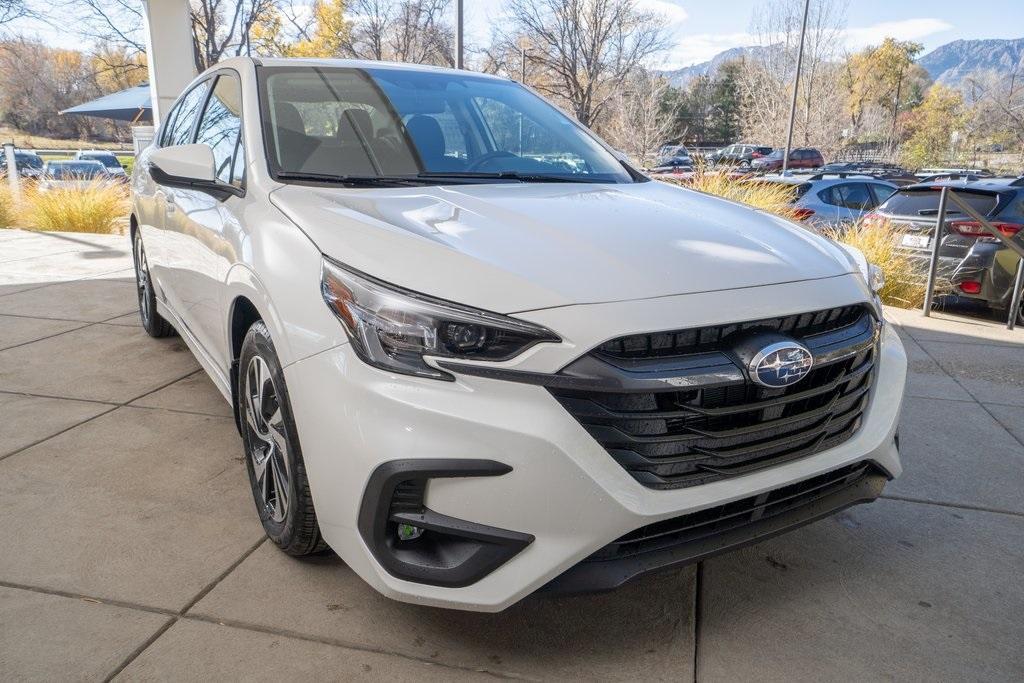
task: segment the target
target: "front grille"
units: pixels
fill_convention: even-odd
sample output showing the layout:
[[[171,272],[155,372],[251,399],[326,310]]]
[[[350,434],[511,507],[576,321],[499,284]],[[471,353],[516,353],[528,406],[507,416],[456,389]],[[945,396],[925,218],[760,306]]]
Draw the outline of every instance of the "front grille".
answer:
[[[772,518],[811,504],[847,488],[855,486],[868,476],[885,476],[873,463],[860,462],[764,493],[645,526],[628,533],[590,556],[585,561],[618,560],[698,542],[702,539],[727,533],[752,524],[766,522]]]
[[[757,330],[769,330],[783,333],[799,338],[841,328],[856,322],[865,312],[862,305],[851,305],[806,313],[758,320],[659,333],[625,336],[602,344],[597,350],[598,354],[615,358],[643,358],[684,355],[720,350],[724,340],[739,332]]]
[[[870,396],[874,372],[876,331],[873,314],[864,306],[847,306],[820,311],[748,322],[621,338],[603,345],[587,356],[587,361],[633,377],[644,377],[652,364],[669,362],[681,367],[685,363],[729,368],[731,375],[716,374],[691,386],[641,384],[627,388],[548,387],[552,394],[629,473],[645,486],[662,489],[679,488],[703,484],[806,456],[836,446],[851,437],[859,427]],[[750,381],[745,371],[727,355],[735,334],[764,330],[778,332],[804,342],[814,353],[816,364],[803,380],[784,388],[767,388]]]

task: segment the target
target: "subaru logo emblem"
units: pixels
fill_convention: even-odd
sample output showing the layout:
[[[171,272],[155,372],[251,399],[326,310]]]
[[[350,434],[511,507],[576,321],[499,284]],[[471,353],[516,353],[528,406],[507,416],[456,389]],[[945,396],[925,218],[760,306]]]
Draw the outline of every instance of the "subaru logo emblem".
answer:
[[[763,386],[771,388],[782,388],[798,382],[808,374],[813,364],[813,356],[805,346],[794,341],[784,341],[771,344],[761,349],[751,361],[748,367],[752,379]]]

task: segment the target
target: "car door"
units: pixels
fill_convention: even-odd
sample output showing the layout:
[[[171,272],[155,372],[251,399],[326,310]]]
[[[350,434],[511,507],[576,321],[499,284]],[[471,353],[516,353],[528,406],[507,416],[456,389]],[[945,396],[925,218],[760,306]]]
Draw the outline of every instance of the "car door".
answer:
[[[875,201],[866,183],[860,182],[851,182],[835,186],[834,190],[839,195],[839,219],[843,222],[853,222],[859,219],[863,213],[874,207]]]
[[[180,294],[189,331],[213,362],[224,370],[228,365],[228,355],[224,307],[224,288],[228,270],[237,260],[234,245],[241,228],[236,214],[244,188],[245,161],[241,137],[241,85],[237,72],[224,70],[215,75],[195,130],[194,142],[208,145],[213,153],[217,182],[238,191],[234,194],[220,193],[216,196],[200,189],[176,189],[175,194],[177,210],[169,227],[181,249],[183,260],[180,272]]]
[[[158,297],[164,301],[178,318],[185,316],[183,271],[187,268],[187,245],[183,243],[181,232],[177,227],[178,219],[177,197],[181,190],[153,182],[150,173],[145,173],[152,186],[152,197],[153,219],[148,226],[143,227],[143,238],[151,274],[156,285]],[[204,80],[196,85],[181,97],[174,107],[159,140],[160,147],[165,147],[190,144],[194,138],[195,125],[207,94],[208,81]],[[148,156],[139,160],[149,169]]]

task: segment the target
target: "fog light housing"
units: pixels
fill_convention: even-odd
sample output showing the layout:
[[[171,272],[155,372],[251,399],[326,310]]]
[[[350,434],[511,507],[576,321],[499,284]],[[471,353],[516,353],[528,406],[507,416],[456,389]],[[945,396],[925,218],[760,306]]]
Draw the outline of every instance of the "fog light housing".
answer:
[[[374,470],[364,492],[359,514],[358,527],[361,536],[374,557],[387,572],[397,578],[418,583],[449,587],[463,587],[479,581],[527,547],[535,539],[532,535],[485,525],[444,515],[425,507],[427,481],[438,478],[489,477],[505,475],[513,468],[500,462],[472,459],[405,459],[383,463]]]
[[[399,541],[410,541],[419,538],[423,533],[423,529],[406,523],[401,523],[397,525],[396,534]]]

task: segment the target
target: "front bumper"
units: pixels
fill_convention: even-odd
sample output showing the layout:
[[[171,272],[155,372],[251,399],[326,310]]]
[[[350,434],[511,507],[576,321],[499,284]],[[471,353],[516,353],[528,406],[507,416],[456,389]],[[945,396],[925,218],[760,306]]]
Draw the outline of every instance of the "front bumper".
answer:
[[[454,383],[390,375],[363,364],[346,344],[289,365],[285,371],[321,529],[326,540],[354,571],[386,596],[420,604],[496,612],[544,586],[617,539],[644,526],[764,493],[868,459],[892,478],[901,472],[894,436],[901,406],[907,359],[897,336],[887,326],[883,331],[874,392],[861,427],[853,437],[833,449],[727,480],[672,491],[646,488],[629,475],[543,387],[461,374]],[[394,460],[489,461],[512,468],[501,475],[429,478],[422,495],[427,509],[447,519],[468,521],[487,530],[507,531],[529,541],[476,581],[442,586],[399,577],[376,556],[359,527],[360,512],[374,472]],[[861,279],[852,275],[816,281],[631,302],[587,305],[525,313],[519,316],[558,330],[565,342],[538,346],[504,365],[534,372],[555,372],[604,340],[624,334],[760,318],[767,312],[786,314],[869,300]]]

